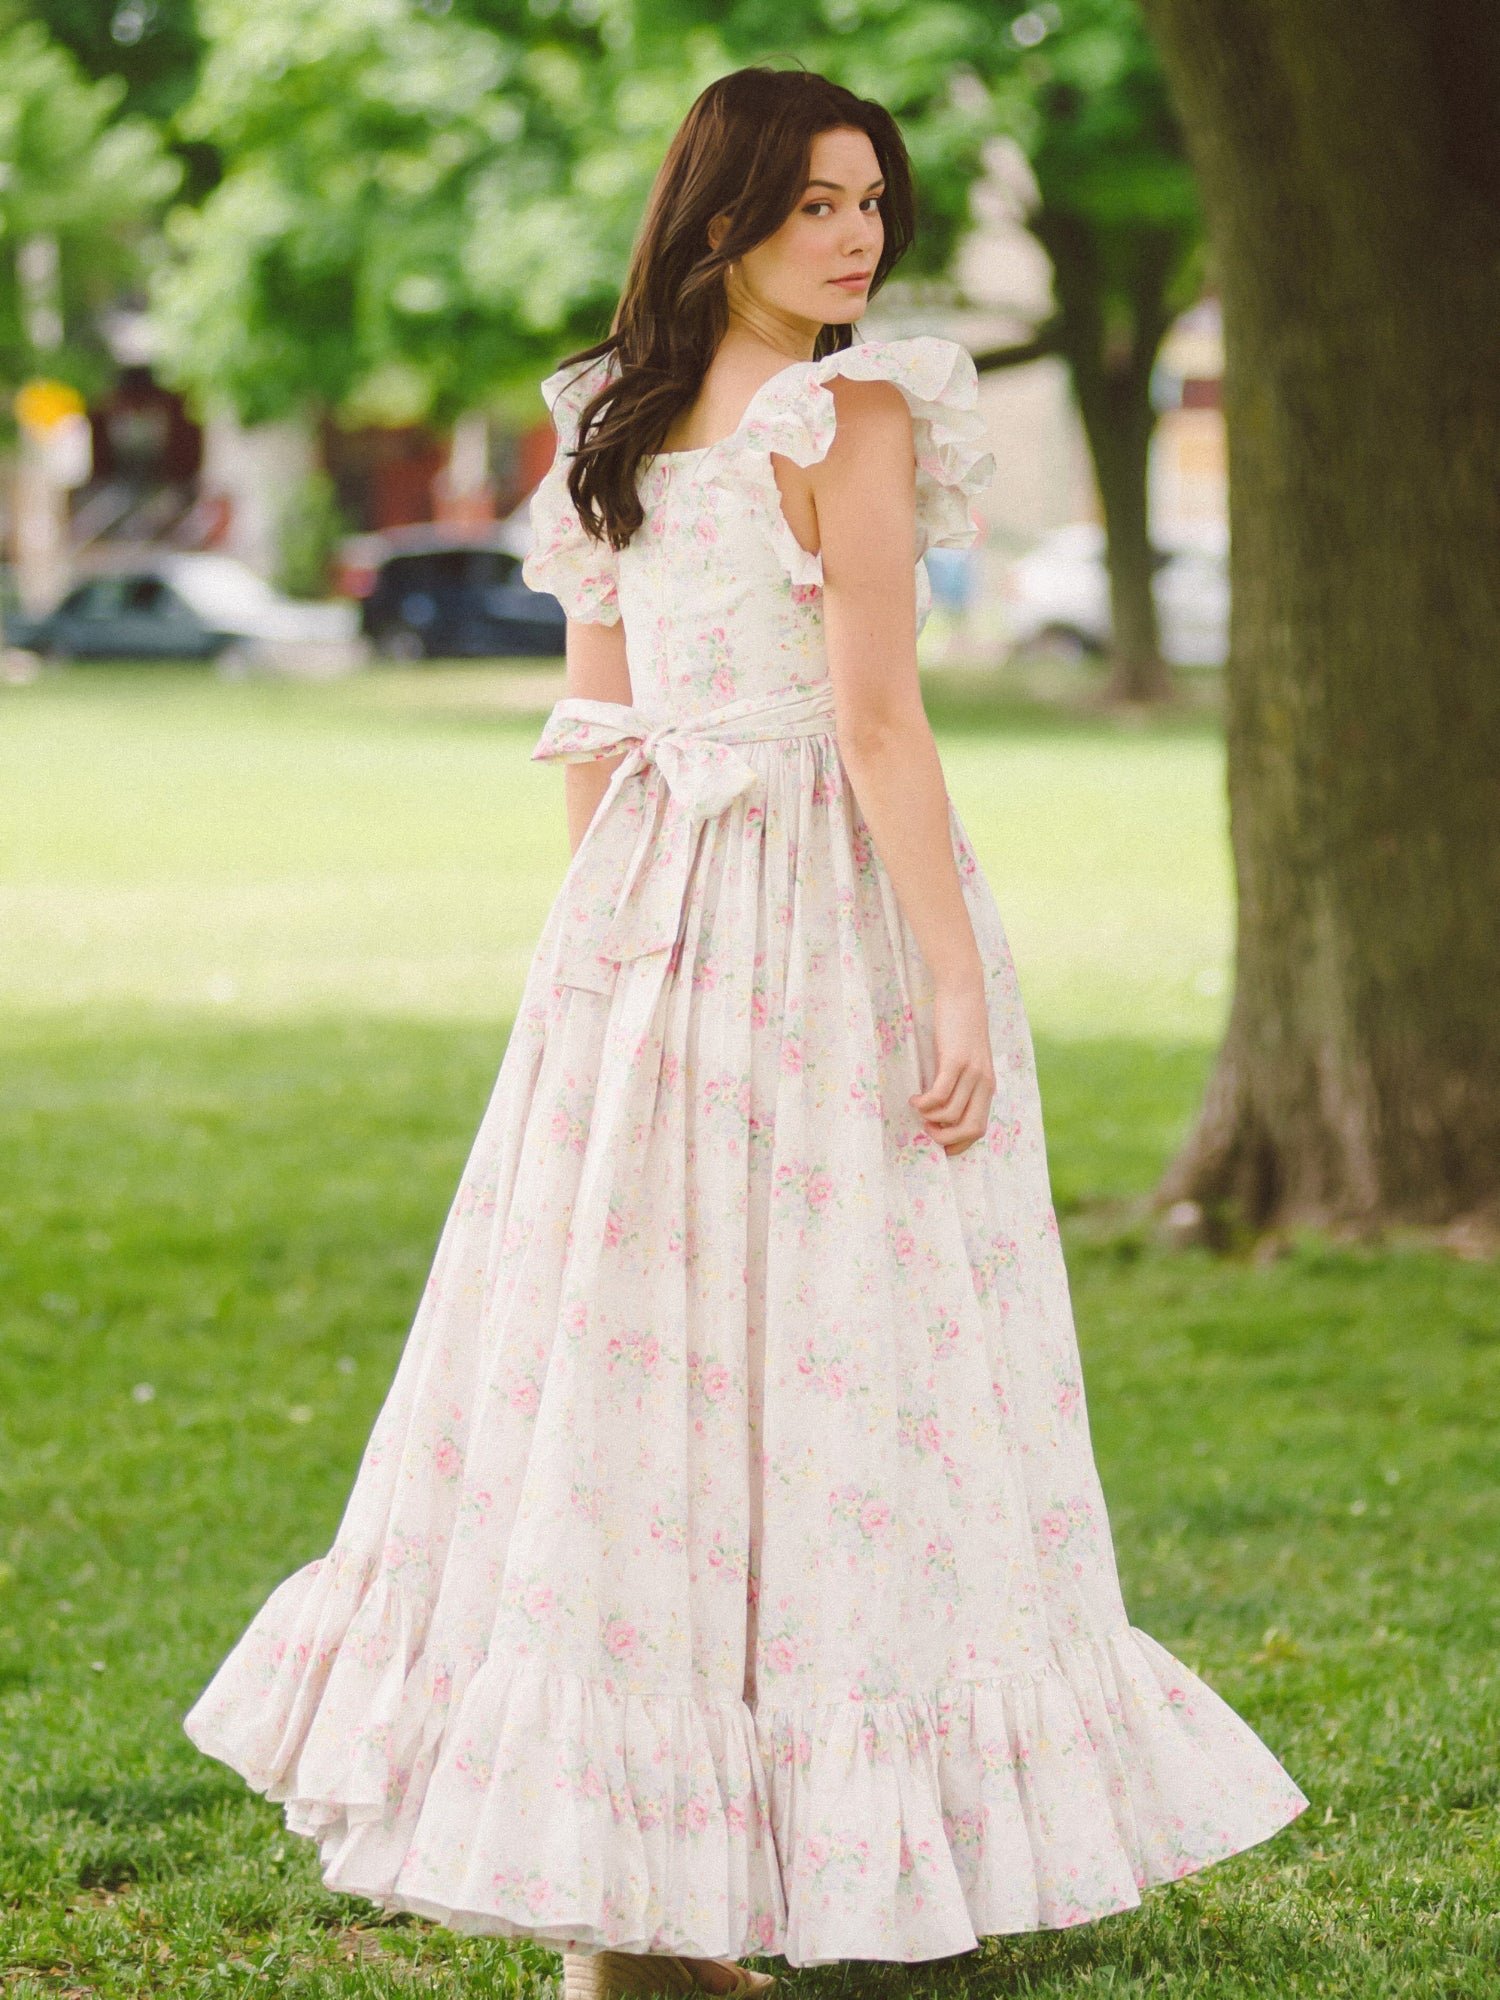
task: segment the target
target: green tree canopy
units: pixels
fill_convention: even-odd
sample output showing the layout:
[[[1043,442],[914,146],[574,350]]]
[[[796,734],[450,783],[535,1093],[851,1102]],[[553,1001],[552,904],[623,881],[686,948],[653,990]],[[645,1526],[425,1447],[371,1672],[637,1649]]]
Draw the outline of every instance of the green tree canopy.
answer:
[[[200,207],[174,218],[175,261],[155,293],[172,371],[203,390],[226,394],[251,421],[313,402],[352,418],[443,419],[535,376],[564,350],[596,339],[607,327],[646,194],[670,134],[699,89],[741,59],[705,8],[697,17],[576,2],[565,14],[471,1],[439,16],[410,0],[210,0],[201,17],[209,48],[198,91],[179,121],[183,133],[220,151],[225,177]],[[890,53],[902,74],[860,78],[907,115],[928,209],[922,252],[928,270],[941,269],[967,219],[967,189],[979,169],[987,106],[948,89],[952,39],[921,37]]]
[[[250,421],[313,403],[350,419],[443,420],[516,386],[523,397],[556,356],[605,332],[648,187],[671,131],[707,80],[747,61],[802,61],[887,104],[901,121],[918,171],[919,236],[905,275],[941,278],[970,223],[970,196],[990,138],[1008,132],[1026,151],[1040,194],[1028,222],[1054,265],[1055,311],[984,366],[1058,352],[1067,360],[1095,459],[1109,532],[1120,693],[1161,691],[1145,498],[1152,372],[1162,335],[1199,282],[1197,197],[1159,70],[1132,0],[1068,0],[999,19],[979,0],[617,0],[456,0],[205,0],[199,23],[208,49],[199,87],[177,131],[223,160],[223,182],[174,224],[175,262],[156,290],[172,371],[204,392],[226,394]]]
[[[90,81],[37,22],[27,22],[0,34],[0,375],[11,386],[39,370],[63,376],[87,391],[106,379],[109,366],[100,324],[101,314],[140,279],[143,253],[154,220],[178,183],[179,167],[167,156],[156,130],[143,120],[116,117],[124,86],[114,79]]]
[[[511,22],[428,13],[410,0],[212,0],[202,15],[209,48],[199,89],[181,124],[222,151],[225,177],[201,206],[173,217],[175,261],[156,291],[171,370],[202,389],[227,395],[247,420],[265,419],[311,403],[369,420],[447,419],[551,361],[562,345],[591,338],[611,307],[660,119],[652,92],[615,75],[601,26],[531,21],[525,35]],[[593,128],[609,129],[609,143],[587,144]]]
[[[115,77],[123,85],[122,108],[128,115],[145,117],[159,123],[170,118],[193,91],[202,50],[194,0],[27,0],[27,13],[44,26],[53,40],[69,51],[86,74],[94,78]]]

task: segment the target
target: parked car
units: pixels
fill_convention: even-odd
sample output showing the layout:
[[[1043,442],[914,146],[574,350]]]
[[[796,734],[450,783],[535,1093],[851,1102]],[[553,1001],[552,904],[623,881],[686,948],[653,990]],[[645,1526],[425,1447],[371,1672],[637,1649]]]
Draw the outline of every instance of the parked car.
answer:
[[[561,656],[565,645],[565,615],[556,597],[532,590],[520,577],[523,548],[517,548],[513,522],[471,529],[424,525],[357,538],[344,549],[345,586],[361,599],[361,628],[378,653],[394,659]]]
[[[1016,649],[1066,651],[1081,655],[1101,654],[1108,648],[1111,624],[1103,528],[1096,523],[1075,523],[1050,532],[1011,566],[1005,582],[1006,614],[1012,644]],[[1164,657],[1184,667],[1222,665],[1227,655],[1229,599],[1226,537],[1206,531],[1198,538],[1178,540],[1164,547],[1154,581]]]
[[[29,618],[13,610],[5,620],[8,644],[60,660],[214,660],[227,667],[348,664],[357,651],[358,621],[353,606],[342,603],[302,603],[283,596],[239,560],[210,552],[163,552],[132,566],[101,572],[76,583],[47,615]]]

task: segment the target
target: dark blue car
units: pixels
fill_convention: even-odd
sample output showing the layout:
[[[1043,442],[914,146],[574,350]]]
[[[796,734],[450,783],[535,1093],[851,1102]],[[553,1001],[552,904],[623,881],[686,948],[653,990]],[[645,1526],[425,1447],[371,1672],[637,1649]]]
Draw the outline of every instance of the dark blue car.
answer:
[[[457,531],[434,526],[391,531],[371,543],[361,609],[361,628],[377,652],[390,659],[562,656],[564,651],[565,614],[555,597],[531,590],[520,577],[521,558],[502,545],[500,529]]]

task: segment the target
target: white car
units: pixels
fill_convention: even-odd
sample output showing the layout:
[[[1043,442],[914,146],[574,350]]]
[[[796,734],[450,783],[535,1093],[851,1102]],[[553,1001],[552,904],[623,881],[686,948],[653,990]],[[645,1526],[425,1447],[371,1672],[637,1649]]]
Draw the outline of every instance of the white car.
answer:
[[[1012,646],[1017,650],[1043,649],[1095,655],[1107,650],[1111,632],[1104,529],[1096,523],[1083,521],[1051,531],[1010,567],[1004,583],[1006,618]],[[1229,601],[1226,535],[1205,530],[1201,535],[1165,544],[1154,584],[1163,653],[1172,664],[1185,667],[1221,667],[1227,657]]]
[[[213,552],[171,554],[160,563],[161,575],[207,626],[231,636],[234,646],[231,655],[251,664],[306,670],[334,671],[357,662],[361,655],[358,608],[347,600],[303,601],[285,596],[238,559]]]

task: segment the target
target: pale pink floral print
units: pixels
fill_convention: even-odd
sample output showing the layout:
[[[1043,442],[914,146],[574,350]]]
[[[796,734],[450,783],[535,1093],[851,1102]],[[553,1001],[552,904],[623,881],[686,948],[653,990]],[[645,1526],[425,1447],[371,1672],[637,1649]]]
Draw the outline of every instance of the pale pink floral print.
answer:
[[[874,1492],[867,1492],[856,1486],[842,1486],[829,1494],[828,1509],[830,1524],[850,1527],[865,1541],[883,1539],[893,1532],[895,1519],[893,1504],[888,1497]]]
[[[670,1513],[658,1502],[652,1509],[649,1525],[649,1532],[652,1539],[664,1553],[679,1553],[688,1545],[685,1523]]]
[[[963,1341],[963,1330],[958,1318],[949,1316],[940,1318],[928,1327],[929,1343],[934,1359],[941,1360],[958,1352]]]
[[[903,1268],[909,1268],[915,1263],[917,1252],[915,1233],[907,1225],[888,1225],[887,1238],[891,1253],[896,1263]]]
[[[622,1615],[616,1615],[608,1620],[604,1627],[602,1636],[605,1649],[616,1662],[624,1662],[633,1658],[638,1648],[639,1638],[636,1625]]]
[[[720,1357],[704,1357],[693,1351],[688,1357],[689,1381],[708,1404],[718,1404],[725,1398],[731,1386],[730,1369]]]
[[[604,1351],[607,1369],[613,1371],[618,1368],[636,1371],[647,1377],[654,1376],[661,1364],[662,1352],[660,1340],[652,1332],[631,1330],[611,1337],[605,1344]]]
[[[792,1674],[798,1665],[798,1649],[795,1639],[789,1634],[782,1634],[768,1639],[764,1648],[766,1665],[773,1673]]]
[[[747,1572],[747,1555],[745,1549],[729,1542],[723,1529],[716,1528],[707,1551],[708,1567],[726,1581],[744,1582]]]
[[[797,1372],[808,1384],[834,1400],[843,1399],[848,1380],[845,1360],[826,1340],[821,1344],[817,1336],[808,1336],[803,1343],[795,1363]]]
[[[773,1185],[778,1196],[798,1198],[810,1213],[818,1215],[829,1205],[834,1193],[834,1180],[830,1172],[821,1166],[791,1164],[787,1162],[776,1169]]]
[[[531,1586],[524,1594],[523,1607],[527,1618],[539,1623],[550,1614],[554,1603],[554,1593],[551,1587],[537,1583]]]
[[[1262,1840],[1300,1809],[1301,1795],[1249,1728],[1125,1614],[1091,1453],[1026,1023],[998,909],[956,814],[953,853],[983,961],[998,1085],[985,1141],[950,1162],[909,1111],[931,1033],[932,987],[840,761],[822,626],[822,562],[796,543],[781,511],[773,459],[815,465],[834,442],[836,377],[894,383],[913,417],[917,551],[972,540],[970,501],[987,474],[973,363],[950,341],[869,341],[773,375],[729,438],[642,468],[643,527],[620,552],[584,535],[565,486],[580,415],[613,364],[572,364],[547,384],[560,453],[536,494],[527,578],[578,620],[624,624],[632,703],[560,703],[536,747],[545,762],[630,743],[636,761],[561,884],[405,1350],[331,1551],[281,1583],[188,1717],[193,1739],[284,1805],[289,1825],[317,1841],[329,1888],[478,1932],[690,1955],[924,1961],[970,1952],[978,1935],[1070,1925],[1137,1905],[1143,1891]]]

